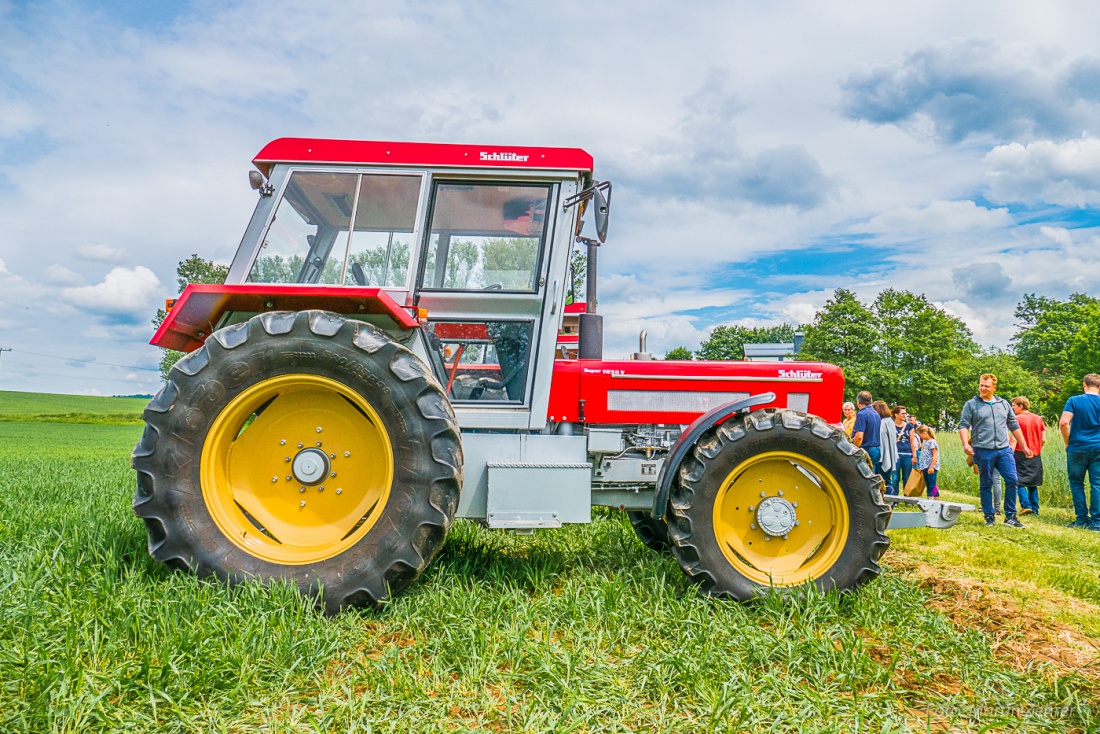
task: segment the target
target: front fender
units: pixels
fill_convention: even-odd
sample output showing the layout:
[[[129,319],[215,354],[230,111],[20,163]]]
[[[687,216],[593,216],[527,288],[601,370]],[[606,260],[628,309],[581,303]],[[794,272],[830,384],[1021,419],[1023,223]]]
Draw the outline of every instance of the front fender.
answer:
[[[748,412],[753,407],[774,402],[776,397],[775,393],[767,392],[741,399],[715,408],[696,419],[680,436],[670,451],[667,459],[663,464],[657,483],[653,506],[651,510],[653,517],[660,519],[665,516],[672,483],[684,458],[705,431],[739,413]]]

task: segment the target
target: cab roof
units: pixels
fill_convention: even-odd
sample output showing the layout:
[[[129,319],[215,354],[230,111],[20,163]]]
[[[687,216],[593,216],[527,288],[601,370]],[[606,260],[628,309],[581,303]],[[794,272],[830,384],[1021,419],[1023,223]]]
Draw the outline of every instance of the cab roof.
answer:
[[[280,138],[267,144],[252,161],[266,177],[275,163],[312,163],[358,165],[507,168],[534,170],[558,170],[588,172],[593,171],[593,157],[579,148],[549,148],[537,147],[342,140],[302,138]]]

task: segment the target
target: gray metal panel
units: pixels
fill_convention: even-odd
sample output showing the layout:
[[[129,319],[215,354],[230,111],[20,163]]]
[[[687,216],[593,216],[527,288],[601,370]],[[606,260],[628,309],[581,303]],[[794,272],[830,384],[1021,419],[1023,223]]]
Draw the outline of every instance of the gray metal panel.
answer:
[[[588,451],[593,454],[604,453],[619,453],[624,449],[623,434],[622,429],[611,429],[589,428],[587,432],[588,434]]]
[[[609,390],[608,395],[608,410],[617,411],[699,412],[705,412],[725,404],[748,397],[748,392],[663,391],[658,390]]]
[[[487,521],[490,528],[506,528],[519,529],[543,527],[557,527],[564,523],[586,523],[591,521],[591,500],[590,465],[586,463],[494,463],[487,463]]]
[[[587,460],[585,436],[534,435],[499,433],[475,433],[463,432],[462,437],[464,459],[463,482],[457,513],[457,517],[485,519],[487,509],[488,473],[487,465],[491,462],[497,464],[520,463],[585,464]],[[586,470],[585,481],[587,487],[590,482],[590,470]]]
[[[810,393],[805,393],[790,392],[787,397],[787,409],[805,413],[809,413],[809,407]]]

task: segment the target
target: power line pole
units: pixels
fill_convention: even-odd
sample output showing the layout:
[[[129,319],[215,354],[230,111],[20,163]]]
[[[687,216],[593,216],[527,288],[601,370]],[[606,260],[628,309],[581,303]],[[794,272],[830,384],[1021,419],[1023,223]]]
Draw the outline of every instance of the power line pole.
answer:
[[[2,358],[2,353],[5,352],[9,352],[13,350],[10,348],[6,348],[0,347],[0,358]]]

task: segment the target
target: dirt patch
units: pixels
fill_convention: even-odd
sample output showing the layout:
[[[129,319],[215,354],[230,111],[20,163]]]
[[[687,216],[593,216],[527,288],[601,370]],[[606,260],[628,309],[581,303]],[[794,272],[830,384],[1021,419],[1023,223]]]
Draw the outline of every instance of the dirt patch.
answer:
[[[992,652],[998,660],[1017,670],[1029,671],[1037,664],[1048,664],[1059,672],[1072,672],[1093,680],[1100,680],[1100,642],[1045,614],[1039,609],[1024,607],[1013,597],[995,590],[972,578],[951,576],[941,569],[904,556],[896,555],[891,558],[891,566],[916,582],[918,586],[932,595],[928,605],[949,617],[958,629],[979,629],[993,638]]]

